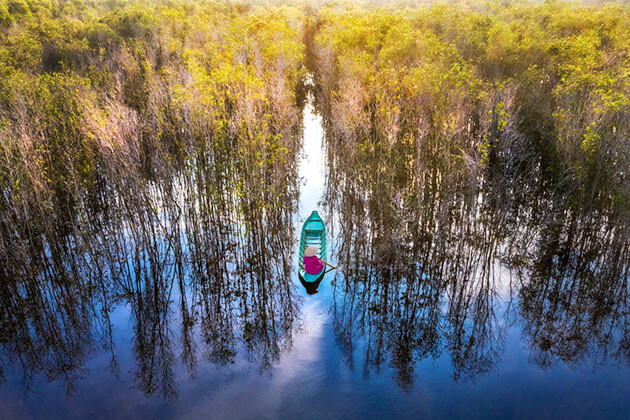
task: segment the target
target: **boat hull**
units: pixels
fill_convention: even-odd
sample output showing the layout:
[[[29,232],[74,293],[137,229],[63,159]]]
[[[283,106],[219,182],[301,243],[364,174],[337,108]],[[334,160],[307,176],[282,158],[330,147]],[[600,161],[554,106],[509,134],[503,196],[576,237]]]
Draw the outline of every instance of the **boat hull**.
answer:
[[[320,273],[314,274],[305,273],[303,260],[305,249],[309,246],[315,246],[319,249],[317,256],[323,261],[327,261],[327,240],[325,224],[315,209],[304,223],[302,227],[299,250],[298,260],[298,275],[300,280],[306,288],[305,283],[311,285],[318,284],[323,279],[325,272],[325,265]]]

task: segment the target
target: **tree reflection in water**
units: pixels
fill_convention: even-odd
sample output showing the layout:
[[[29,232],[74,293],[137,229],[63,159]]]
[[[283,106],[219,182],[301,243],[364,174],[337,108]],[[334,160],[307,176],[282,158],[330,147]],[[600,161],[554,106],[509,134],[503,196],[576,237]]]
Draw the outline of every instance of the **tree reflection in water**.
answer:
[[[218,145],[214,149],[198,154],[195,160],[168,176],[154,177],[132,171],[115,174],[101,192],[103,206],[93,213],[86,205],[57,224],[16,221],[22,229],[12,229],[3,223],[0,244],[0,340],[2,352],[1,374],[9,365],[18,365],[27,388],[36,374],[44,373],[48,379],[62,381],[71,394],[83,366],[96,348],[106,348],[111,354],[110,367],[115,374],[119,370],[110,315],[115,308],[127,307],[132,324],[135,385],[147,395],[157,392],[168,399],[176,396],[174,365],[180,356],[190,375],[195,375],[198,353],[217,364],[232,364],[241,346],[248,359],[265,369],[275,362],[283,348],[291,345],[290,333],[296,314],[296,299],[291,281],[294,230],[292,216],[296,208],[298,195],[296,156],[300,141],[300,132],[285,134],[284,141],[289,153],[285,158],[269,162],[265,169],[241,160],[251,158],[247,152],[237,154]],[[202,342],[196,341],[195,327],[200,331]],[[39,235],[31,231],[41,227]]]
[[[628,287],[630,260],[627,216],[606,209],[574,210],[561,193],[548,194],[538,177],[515,174],[510,178],[481,173],[479,180],[452,167],[447,175],[442,172],[446,162],[428,159],[423,165],[408,165],[409,159],[398,159],[414,146],[397,145],[385,151],[369,139],[361,142],[345,139],[327,128],[328,161],[327,212],[335,221],[340,273],[333,286],[333,313],[336,338],[348,366],[354,369],[358,338],[362,341],[361,368],[365,376],[391,364],[397,381],[403,389],[413,387],[415,366],[421,360],[447,355],[451,360],[453,379],[473,379],[492,370],[502,356],[505,333],[515,323],[523,328],[523,338],[533,361],[546,368],[556,361],[605,363],[612,357],[628,365],[629,358]]]
[[[270,368],[290,342],[297,309],[292,281],[293,221],[298,192],[295,150],[299,150],[299,132],[286,132],[282,137],[289,155],[262,167],[251,162],[261,151],[254,148],[244,155],[218,141],[194,150],[194,160],[173,167],[159,163],[160,156],[152,156],[153,169],[111,168],[92,198],[77,193],[75,210],[40,208],[35,200],[27,214],[42,218],[31,220],[6,212],[0,224],[0,338],[3,370],[17,364],[27,387],[37,373],[65,383],[69,394],[95,348],[106,348],[110,353],[110,368],[116,374],[119,368],[110,315],[115,308],[128,307],[132,324],[135,385],[147,395],[157,393],[171,399],[177,394],[174,365],[180,358],[192,377],[196,373],[199,353],[215,364],[232,364],[240,350],[262,369]],[[472,176],[429,156],[422,165],[409,158],[408,144],[385,154],[378,144],[357,145],[328,136],[328,181],[325,201],[339,245],[336,251],[342,275],[333,287],[332,315],[337,342],[347,365],[354,369],[358,339],[365,341],[361,370],[366,377],[390,364],[394,369],[396,382],[405,390],[413,386],[418,361],[449,356],[454,379],[473,379],[492,370],[502,356],[505,332],[513,322],[520,325],[532,360],[544,368],[558,361],[571,364],[589,361],[602,365],[612,358],[627,365],[630,357],[628,295],[629,254],[627,218],[605,208],[573,209],[561,193],[548,193],[537,176]],[[45,223],[45,217],[56,217],[53,223]],[[194,120],[184,124],[196,130]]]
[[[524,335],[530,349],[532,360],[543,367],[550,367],[558,360],[571,364],[592,360],[596,364],[603,364],[611,357],[627,365],[630,361],[630,319],[629,302],[630,281],[629,263],[630,257],[627,227],[601,213],[583,217],[564,212],[542,228],[539,234],[540,239],[529,253],[526,267],[528,275],[519,274],[519,303],[524,323]]]

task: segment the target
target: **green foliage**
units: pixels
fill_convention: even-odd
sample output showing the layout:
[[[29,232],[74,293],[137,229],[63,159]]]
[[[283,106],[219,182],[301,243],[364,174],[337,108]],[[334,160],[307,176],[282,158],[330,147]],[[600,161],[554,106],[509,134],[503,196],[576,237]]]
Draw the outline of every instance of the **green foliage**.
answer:
[[[60,217],[76,213],[91,214],[87,207],[104,208],[108,195],[127,194],[130,185],[149,181],[170,182],[178,173],[204,170],[209,162],[216,166],[216,175],[231,183],[240,178],[259,183],[286,195],[287,181],[278,174],[294,167],[299,143],[299,102],[296,95],[304,83],[303,11],[289,7],[263,7],[241,8],[218,2],[120,2],[1,0],[0,5],[0,83],[0,188],[8,193],[0,206],[7,216],[28,207],[29,220],[40,220],[45,227],[52,211]],[[248,194],[241,199],[255,201],[260,208],[266,207],[273,194]]]
[[[86,193],[98,197],[107,177],[141,172],[143,177],[154,179],[190,169],[190,163],[213,158],[217,167],[246,177],[277,181],[277,167],[288,164],[296,153],[300,106],[303,102],[308,65],[314,79],[317,102],[333,134],[331,141],[341,143],[351,157],[377,157],[381,167],[372,173],[357,164],[358,175],[386,185],[404,185],[415,197],[419,177],[428,190],[477,186],[482,176],[531,179],[590,199],[575,198],[575,202],[616,201],[629,194],[628,118],[630,106],[630,23],[629,8],[615,3],[590,8],[570,3],[440,4],[412,9],[362,7],[330,4],[316,12],[306,9],[212,2],[163,1],[115,2],[20,0],[0,0],[0,105],[2,122],[0,175],[3,185],[49,185],[58,197],[65,188],[74,199],[63,199],[70,207]],[[13,164],[32,155],[37,167]]]
[[[524,178],[563,186],[559,189],[581,195],[574,202],[591,203],[593,199],[609,201],[618,194],[630,195],[628,179],[628,116],[630,112],[630,15],[628,7],[615,4],[587,7],[571,3],[551,2],[540,4],[514,2],[478,5],[442,4],[408,10],[362,8],[330,6],[319,12],[311,67],[319,84],[319,101],[329,114],[335,141],[346,143],[351,150],[354,143],[375,142],[389,146],[377,154],[383,165],[391,165],[400,156],[417,163],[408,167],[415,175],[408,174],[409,189],[426,168],[433,168],[437,182],[461,186],[485,173]],[[370,153],[377,153],[375,147],[369,146]],[[530,173],[540,167],[540,173]]]

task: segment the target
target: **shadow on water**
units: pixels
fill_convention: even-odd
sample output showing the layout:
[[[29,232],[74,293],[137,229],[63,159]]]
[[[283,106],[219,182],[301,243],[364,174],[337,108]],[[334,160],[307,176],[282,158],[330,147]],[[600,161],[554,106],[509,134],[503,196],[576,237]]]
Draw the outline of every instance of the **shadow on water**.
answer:
[[[313,295],[318,293],[318,288],[320,284],[324,278],[324,276],[323,276],[312,282],[307,282],[302,279],[301,277],[299,278],[300,282],[304,288],[304,289],[308,295]]]

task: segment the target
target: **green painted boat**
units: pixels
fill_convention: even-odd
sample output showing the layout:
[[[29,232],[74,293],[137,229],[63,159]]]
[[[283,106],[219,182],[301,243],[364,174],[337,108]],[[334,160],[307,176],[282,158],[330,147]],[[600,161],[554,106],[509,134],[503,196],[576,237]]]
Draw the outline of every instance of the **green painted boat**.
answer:
[[[319,249],[317,256],[323,261],[327,261],[327,244],[326,227],[324,222],[315,209],[306,220],[302,227],[299,250],[298,274],[301,282],[309,284],[317,283],[322,280],[326,271],[326,264],[320,273],[314,274],[310,274],[305,272],[303,260],[305,249],[309,246],[315,246]]]

